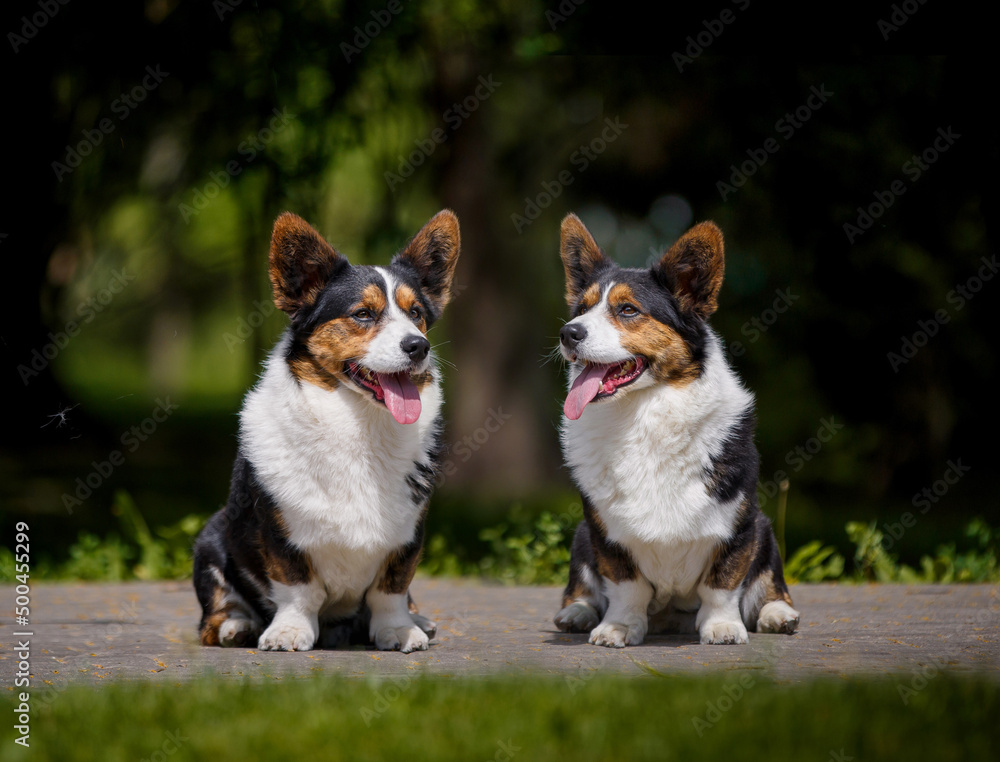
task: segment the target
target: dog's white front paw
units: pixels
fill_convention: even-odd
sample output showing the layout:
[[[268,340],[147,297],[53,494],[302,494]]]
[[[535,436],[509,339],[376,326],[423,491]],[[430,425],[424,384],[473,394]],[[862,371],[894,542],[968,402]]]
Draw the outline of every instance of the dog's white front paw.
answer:
[[[554,619],[554,624],[563,632],[585,632],[594,629],[600,621],[599,615],[593,606],[583,601],[575,601],[558,612]]]
[[[715,620],[702,623],[699,631],[701,644],[745,644],[749,642],[748,634],[745,625],[740,621]]]
[[[276,620],[266,629],[259,639],[258,646],[259,650],[286,651],[304,651],[311,650],[314,646],[317,634],[313,628],[307,623],[280,622]]]
[[[628,645],[638,645],[642,643],[646,633],[646,623],[636,622],[631,624],[612,622],[603,622],[592,630],[588,643],[607,647],[622,648]]]
[[[427,633],[414,623],[413,625],[394,627],[388,626],[375,629],[374,641],[376,646],[379,650],[398,650],[404,653],[428,649],[430,639]]]
[[[757,632],[764,633],[785,633],[790,634],[794,632],[800,621],[799,613],[781,599],[770,602],[762,607],[757,621]]]

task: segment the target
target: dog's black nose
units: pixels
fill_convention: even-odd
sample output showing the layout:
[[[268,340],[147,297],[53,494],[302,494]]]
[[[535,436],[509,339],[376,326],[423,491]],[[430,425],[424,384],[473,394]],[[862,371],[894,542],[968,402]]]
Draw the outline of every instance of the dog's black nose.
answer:
[[[567,348],[572,349],[576,348],[587,336],[587,332],[585,327],[579,324],[574,323],[570,323],[563,326],[560,332],[561,341]]]
[[[424,336],[412,335],[405,338],[401,341],[401,350],[414,362],[420,362],[426,357],[430,349],[430,345],[428,341]]]

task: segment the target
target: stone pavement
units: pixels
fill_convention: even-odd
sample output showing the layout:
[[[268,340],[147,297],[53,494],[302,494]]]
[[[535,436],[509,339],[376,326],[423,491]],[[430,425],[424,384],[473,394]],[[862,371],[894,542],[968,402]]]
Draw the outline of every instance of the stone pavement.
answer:
[[[560,590],[552,587],[501,587],[461,580],[417,579],[411,589],[422,613],[438,622],[438,633],[429,650],[407,655],[363,649],[293,653],[261,652],[254,648],[204,648],[197,643],[198,606],[190,582],[102,584],[32,584],[31,626],[18,628],[11,618],[15,594],[12,586],[0,586],[3,616],[0,622],[0,681],[11,687],[18,660],[14,631],[30,630],[32,688],[57,687],[69,680],[99,682],[113,679],[182,680],[210,673],[226,678],[270,679],[336,673],[354,677],[374,674],[493,675],[503,673],[589,677],[598,673],[647,674],[649,669],[670,673],[694,673],[709,670],[764,670],[778,681],[798,681],[815,676],[890,675],[909,680],[915,670],[927,676],[940,669],[1000,679],[1000,587],[987,585],[798,585],[791,593],[803,620],[794,636],[753,634],[748,646],[701,646],[693,636],[655,635],[639,646],[618,650],[589,646],[586,635],[568,635],[555,630],[551,620],[559,604]]]

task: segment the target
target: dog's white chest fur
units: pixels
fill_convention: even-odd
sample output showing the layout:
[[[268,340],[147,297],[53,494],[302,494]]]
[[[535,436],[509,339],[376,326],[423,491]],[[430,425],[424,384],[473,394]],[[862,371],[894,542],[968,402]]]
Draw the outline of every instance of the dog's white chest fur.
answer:
[[[607,538],[628,548],[643,575],[657,587],[657,595],[689,595],[711,561],[712,548],[731,537],[739,499],[723,504],[709,494],[705,478],[712,468],[712,458],[721,452],[727,433],[752,404],[752,398],[720,356],[719,344],[713,335],[708,343],[703,375],[686,387],[662,385],[641,389],[619,400],[613,398],[587,408],[579,420],[563,419],[562,440],[565,457],[580,488],[589,497],[605,526]]]
[[[241,416],[241,437],[244,451],[262,483],[279,507],[290,541],[309,555],[314,569],[334,599],[370,584],[389,551],[412,540],[421,506],[415,502],[406,478],[415,471],[415,463],[428,464],[428,453],[441,403],[440,388],[435,380],[421,394],[422,411],[417,423],[400,425],[389,414],[350,389],[326,390],[294,379],[284,359],[287,337],[272,352],[261,380],[247,398]]]

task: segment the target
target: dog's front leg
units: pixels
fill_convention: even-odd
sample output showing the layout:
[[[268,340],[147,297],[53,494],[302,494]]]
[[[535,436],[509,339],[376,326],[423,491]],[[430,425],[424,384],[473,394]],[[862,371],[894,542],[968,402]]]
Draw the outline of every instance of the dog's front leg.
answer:
[[[410,611],[408,590],[416,570],[423,544],[423,521],[416,528],[414,537],[408,544],[393,552],[386,561],[373,584],[366,593],[366,603],[371,614],[369,636],[379,650],[398,650],[404,653],[428,649],[430,639],[427,632],[418,625]],[[421,618],[429,627],[433,624]]]
[[[259,638],[258,646],[259,650],[294,651],[311,650],[315,645],[319,631],[318,620],[318,613],[325,599],[325,591],[322,584],[316,578],[304,583],[286,584],[271,579],[270,598],[277,608],[274,618]]]
[[[429,646],[429,637],[415,622],[408,609],[408,600],[406,594],[385,593],[374,587],[368,590],[366,600],[371,612],[371,619],[369,634],[376,647],[381,650],[398,650],[404,653],[420,650],[427,650]]]
[[[589,640],[591,644],[617,648],[641,644],[648,630],[648,609],[653,593],[653,587],[640,572],[629,550],[624,546],[611,540],[607,536],[604,523],[588,497],[582,493],[584,518],[587,523],[595,567],[602,581],[603,592],[609,604],[600,623],[591,632]]]
[[[739,609],[740,589],[732,590],[713,588],[703,582],[698,589],[701,605],[696,616],[696,624],[702,644],[748,644],[748,634]]]
[[[636,572],[635,578],[616,582],[604,576],[604,592],[608,600],[608,608],[601,623],[592,631],[589,640],[591,644],[620,648],[629,645],[638,645],[644,640],[648,627],[648,608],[654,590],[645,578]]]
[[[696,620],[701,644],[745,644],[749,641],[747,629],[741,615],[740,604],[745,579],[753,560],[754,545],[743,538],[743,542],[731,542],[720,548],[713,563],[698,586],[697,591],[701,601]]]

